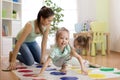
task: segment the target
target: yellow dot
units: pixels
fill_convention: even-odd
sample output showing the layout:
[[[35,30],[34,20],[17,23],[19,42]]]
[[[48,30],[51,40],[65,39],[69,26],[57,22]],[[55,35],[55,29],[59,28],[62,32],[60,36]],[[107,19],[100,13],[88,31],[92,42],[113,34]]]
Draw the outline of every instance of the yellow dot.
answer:
[[[80,69],[80,67],[76,66],[72,66],[71,69]]]
[[[76,70],[78,74],[79,72],[81,75],[81,70]]]
[[[101,79],[107,77],[103,74],[88,74],[89,77],[95,79]]]
[[[77,73],[81,74],[81,70],[77,70],[76,69]],[[92,70],[88,70],[88,75],[91,71]]]

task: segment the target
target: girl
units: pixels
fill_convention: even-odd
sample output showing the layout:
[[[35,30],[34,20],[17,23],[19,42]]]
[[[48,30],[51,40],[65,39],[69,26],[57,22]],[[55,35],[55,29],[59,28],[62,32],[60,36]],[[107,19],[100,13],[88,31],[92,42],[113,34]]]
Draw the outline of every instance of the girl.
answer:
[[[79,52],[79,54],[82,53],[83,50],[87,52],[88,53],[90,53],[90,42],[89,42],[91,38],[90,36],[85,35],[83,36],[82,35],[78,36],[77,38],[75,38],[74,42],[74,46],[78,54]],[[85,53],[84,52],[84,54],[85,54]]]
[[[53,20],[54,16],[54,13],[51,8],[49,8],[45,6],[43,6],[40,10],[37,16],[37,19],[27,22],[25,26],[18,34],[16,38],[16,43],[15,47],[11,53],[10,51],[10,63],[8,69],[10,69],[11,70],[16,68],[16,58],[21,62],[29,66],[30,66],[35,63],[33,62],[36,61],[38,63],[43,64],[44,62],[45,52],[48,34],[50,29],[50,25]],[[41,49],[40,51],[40,48],[36,41],[35,42],[36,37],[40,37],[38,36],[42,36]],[[16,53],[20,52],[20,54],[18,54]]]
[[[80,54],[81,53],[83,49],[88,53],[89,52],[90,54],[90,42],[88,41],[91,41],[91,36],[90,35],[86,36],[79,35],[76,39],[75,37],[74,43],[74,47],[77,53]],[[85,60],[83,60],[84,65],[86,65],[86,67],[100,68],[101,66],[97,64],[90,63],[89,61]],[[73,62],[77,62],[73,59],[72,60]],[[78,64],[77,63],[77,65],[78,65]]]
[[[53,64],[58,67],[61,67],[61,70],[59,71],[64,72],[66,73],[66,71],[67,61],[71,59],[72,56],[76,57],[81,65],[81,69],[84,74],[87,74],[87,71],[84,66],[82,61],[82,57],[76,53],[76,52],[69,44],[69,31],[65,28],[63,27],[57,31],[56,36],[56,43],[52,50],[43,67],[40,71],[41,72],[37,75],[33,75],[36,76],[38,76],[42,74],[43,73],[50,62],[52,59]]]

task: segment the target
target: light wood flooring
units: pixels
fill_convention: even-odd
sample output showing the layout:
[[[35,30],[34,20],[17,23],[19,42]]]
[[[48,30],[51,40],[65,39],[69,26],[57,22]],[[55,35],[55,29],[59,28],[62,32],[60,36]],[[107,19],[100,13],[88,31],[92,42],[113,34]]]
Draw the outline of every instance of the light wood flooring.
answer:
[[[82,55],[83,58],[89,60],[91,63],[96,64],[97,64],[108,67],[112,67],[120,69],[120,53],[112,52],[108,55],[107,56],[103,56],[99,53],[94,57],[89,56],[91,55],[83,56]],[[3,72],[1,69],[6,68],[7,68],[8,64],[8,57],[1,57],[0,61],[0,80],[19,80],[15,74],[11,72]],[[113,78],[111,79],[104,79],[107,80],[120,80],[120,78]]]

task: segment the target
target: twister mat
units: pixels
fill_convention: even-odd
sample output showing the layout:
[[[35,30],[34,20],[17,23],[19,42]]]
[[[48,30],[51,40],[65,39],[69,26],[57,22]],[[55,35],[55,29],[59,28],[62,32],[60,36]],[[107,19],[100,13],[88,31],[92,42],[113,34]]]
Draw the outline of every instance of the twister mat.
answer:
[[[64,73],[59,72],[60,68],[56,67],[52,65],[46,69],[44,73],[42,73],[44,74],[38,77],[32,77],[32,75],[37,74],[39,73],[41,68],[43,67],[41,66],[40,66],[36,64],[32,66],[27,66],[23,65],[16,68],[18,69],[13,71],[16,75],[17,76],[21,79],[19,80],[94,80],[98,79],[100,80],[110,78],[120,77],[120,70],[119,70],[115,68],[102,67],[100,68],[94,68],[88,67],[88,75],[85,75],[81,74],[81,71],[80,66],[73,66],[69,65],[67,69],[67,73],[66,74]]]

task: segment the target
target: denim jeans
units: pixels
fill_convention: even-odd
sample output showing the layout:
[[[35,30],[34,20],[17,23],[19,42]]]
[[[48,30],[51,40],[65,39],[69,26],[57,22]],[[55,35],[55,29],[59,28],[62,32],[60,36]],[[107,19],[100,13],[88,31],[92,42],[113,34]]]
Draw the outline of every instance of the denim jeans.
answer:
[[[18,60],[26,65],[30,66],[34,64],[34,62],[40,63],[40,61],[41,51],[39,46],[36,41],[32,42],[24,42],[21,46],[19,50],[20,54],[17,55],[17,58]]]

